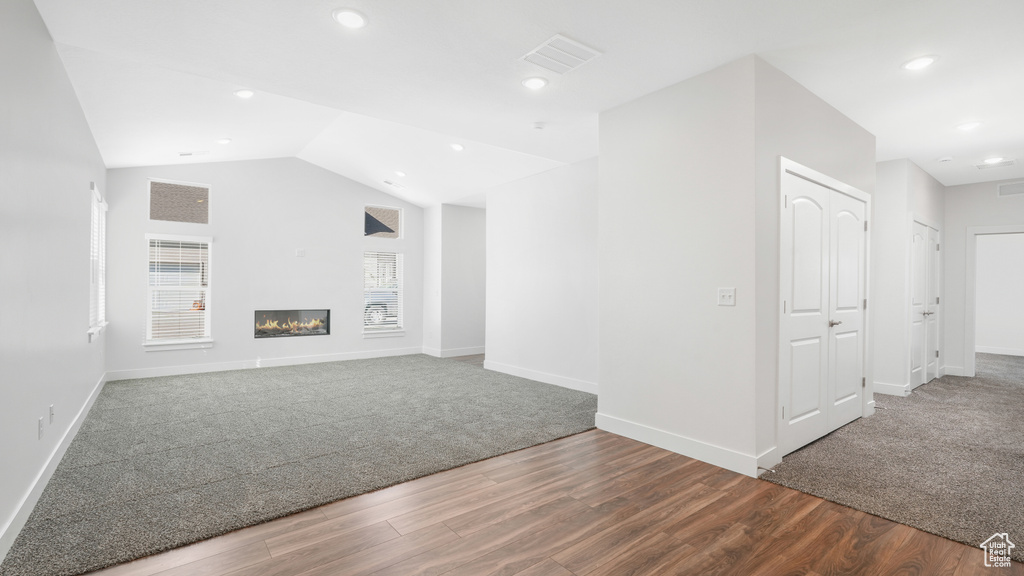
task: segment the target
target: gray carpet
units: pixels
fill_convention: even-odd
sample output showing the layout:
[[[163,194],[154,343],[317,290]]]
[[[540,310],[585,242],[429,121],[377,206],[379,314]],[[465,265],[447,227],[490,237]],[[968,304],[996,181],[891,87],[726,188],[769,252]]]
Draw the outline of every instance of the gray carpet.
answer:
[[[907,398],[876,394],[877,414],[859,420],[784,458],[782,464],[762,475],[764,479],[976,547],[997,532],[1007,532],[1016,545],[1012,558],[1024,562],[1024,365],[1024,357],[977,354],[976,378],[946,376],[918,388]]]
[[[364,492],[591,429],[596,411],[596,396],[489,371],[465,363],[418,355],[111,382],[104,388],[0,569],[1,576],[51,576],[74,575],[162,551]]]

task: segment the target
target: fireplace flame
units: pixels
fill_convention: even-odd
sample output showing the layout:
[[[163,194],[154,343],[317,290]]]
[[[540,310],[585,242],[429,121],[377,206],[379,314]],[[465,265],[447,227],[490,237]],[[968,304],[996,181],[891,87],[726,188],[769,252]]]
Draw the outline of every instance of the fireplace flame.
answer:
[[[323,319],[312,319],[304,318],[300,323],[289,318],[283,324],[276,320],[267,319],[262,323],[257,322],[255,326],[256,330],[273,333],[281,333],[286,332],[297,333],[304,330],[314,330],[323,327],[324,323]]]

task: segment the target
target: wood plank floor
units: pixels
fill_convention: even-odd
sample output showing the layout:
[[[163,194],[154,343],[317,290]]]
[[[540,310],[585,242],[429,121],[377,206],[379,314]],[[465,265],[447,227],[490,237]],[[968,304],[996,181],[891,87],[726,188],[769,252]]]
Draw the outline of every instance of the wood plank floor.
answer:
[[[941,575],[1024,574],[1020,563],[1004,570],[984,567],[982,551],[776,485],[751,478],[602,431],[595,430],[345,500],[95,573],[107,576],[245,576],[432,575],[607,576],[680,574]]]

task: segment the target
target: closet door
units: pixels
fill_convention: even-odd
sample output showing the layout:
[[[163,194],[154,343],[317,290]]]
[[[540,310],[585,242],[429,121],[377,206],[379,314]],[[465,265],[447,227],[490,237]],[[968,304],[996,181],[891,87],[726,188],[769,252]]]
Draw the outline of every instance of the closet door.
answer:
[[[865,225],[866,207],[864,202],[835,191],[830,192],[831,231],[829,255],[830,261],[829,384],[828,388],[829,410],[829,431],[835,430],[861,416],[864,372],[864,306],[866,279],[866,234]]]
[[[780,422],[777,445],[783,455],[813,441],[862,415],[864,373],[866,272],[866,201],[785,171],[782,176],[783,202],[780,235],[780,288],[783,302],[780,323],[779,380]]]
[[[783,173],[783,188],[786,192],[784,209],[781,215],[780,244],[781,286],[784,310],[781,324],[780,376],[781,427],[778,432],[779,448],[786,454],[828,433],[829,429],[827,391],[829,376],[829,318],[830,232],[829,189],[789,173]]]

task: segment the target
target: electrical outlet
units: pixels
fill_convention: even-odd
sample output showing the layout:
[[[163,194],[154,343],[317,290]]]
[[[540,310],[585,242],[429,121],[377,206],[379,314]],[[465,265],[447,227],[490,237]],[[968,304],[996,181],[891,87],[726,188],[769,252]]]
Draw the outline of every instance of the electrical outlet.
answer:
[[[718,306],[735,306],[735,296],[736,288],[718,288]]]
[[[49,423],[52,424],[54,423],[55,415],[54,405],[51,404],[49,407]]]
[[[45,418],[41,417],[38,420],[38,439],[42,439],[44,432],[44,419]]]

